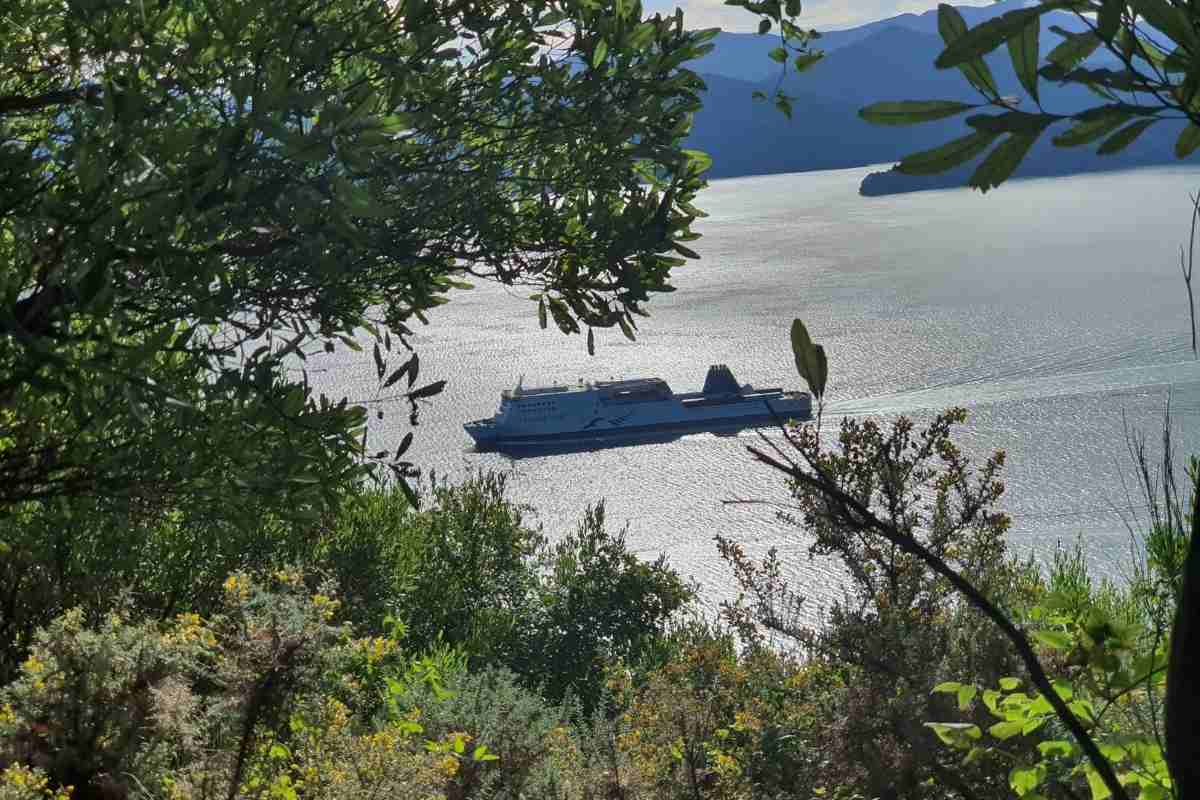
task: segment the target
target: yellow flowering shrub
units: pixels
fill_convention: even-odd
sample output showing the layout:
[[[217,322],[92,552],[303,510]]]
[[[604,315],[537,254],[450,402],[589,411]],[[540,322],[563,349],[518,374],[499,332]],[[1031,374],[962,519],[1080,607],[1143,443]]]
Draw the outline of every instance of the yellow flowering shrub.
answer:
[[[457,651],[433,652],[418,658],[402,653],[395,635],[354,638],[350,629],[333,624],[340,600],[328,585],[317,589],[289,571],[278,571],[260,580],[238,573],[224,582],[225,613],[208,617],[186,612],[164,622],[137,622],[117,612],[90,626],[81,611],[70,611],[39,632],[16,681],[0,690],[0,764],[12,764],[0,784],[0,800],[67,800],[72,782],[80,786],[79,796],[120,800],[138,795],[174,800],[345,800],[349,798],[479,800],[500,796],[545,800],[588,800],[586,762],[567,711],[518,686],[512,673],[467,677]],[[454,678],[453,691],[441,683]]]
[[[38,769],[15,764],[0,772],[0,800],[71,800],[72,787],[53,788],[44,772]]]
[[[811,799],[819,753],[808,733],[813,723],[812,707],[808,706],[801,685],[805,666],[767,650],[738,654],[726,640],[711,637],[689,642],[663,664],[637,680],[628,670],[610,672],[609,687],[619,708],[615,744],[626,797],[734,800],[764,797]]]

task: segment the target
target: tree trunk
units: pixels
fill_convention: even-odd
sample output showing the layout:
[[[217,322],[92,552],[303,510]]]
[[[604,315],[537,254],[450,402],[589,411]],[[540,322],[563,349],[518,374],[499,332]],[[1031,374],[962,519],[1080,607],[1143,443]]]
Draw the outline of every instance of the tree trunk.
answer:
[[[1167,684],[1166,725],[1167,760],[1174,784],[1175,796],[1180,799],[1195,797],[1200,790],[1200,629],[1196,624],[1196,614],[1200,612],[1200,503],[1200,485],[1194,491],[1189,553],[1185,565],[1184,580],[1173,627]]]

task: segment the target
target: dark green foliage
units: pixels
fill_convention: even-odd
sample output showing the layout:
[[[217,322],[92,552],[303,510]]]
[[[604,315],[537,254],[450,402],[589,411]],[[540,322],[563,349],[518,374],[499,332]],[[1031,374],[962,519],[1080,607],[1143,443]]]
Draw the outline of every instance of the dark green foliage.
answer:
[[[506,477],[499,473],[478,474],[457,487],[431,479],[427,509],[415,513],[392,494],[390,499],[403,519],[403,528],[379,515],[385,528],[359,531],[358,535],[381,541],[403,536],[410,558],[403,564],[397,563],[387,577],[392,604],[401,611],[408,632],[404,642],[417,652],[440,640],[463,648],[475,663],[511,663],[530,642],[532,621],[528,617],[538,584],[536,556],[544,541],[541,532],[525,523],[527,509],[507,498]]]
[[[67,612],[36,633],[34,646],[15,679],[0,690],[0,763],[14,762],[40,767],[59,786],[73,786],[79,800],[128,797],[136,787],[157,786],[167,773],[181,778],[189,772],[205,773],[212,782],[203,796],[236,795],[258,753],[257,746],[266,732],[282,730],[299,699],[315,692],[346,630],[330,621],[337,604],[332,592],[311,594],[295,574],[281,573],[263,586],[240,574],[227,578],[221,610],[210,618],[188,613],[170,621],[134,620],[123,610],[114,610],[96,625],[89,625],[79,609]]]
[[[530,610],[538,619],[526,658],[514,667],[552,699],[574,694],[590,710],[599,701],[605,663],[614,658],[635,660],[662,635],[668,622],[695,598],[695,590],[667,565],[665,555],[652,562],[643,562],[626,548],[626,529],[612,535],[605,526],[604,504],[587,509],[577,530],[540,554],[543,575],[537,603]]]
[[[562,783],[578,781],[579,775],[563,775],[560,767],[556,768],[554,750],[569,741],[571,725],[579,718],[577,710],[568,705],[549,704],[537,693],[525,687],[519,676],[504,668],[487,667],[476,673],[462,675],[447,684],[448,696],[438,697],[426,686],[419,687],[402,698],[401,709],[420,709],[424,734],[433,740],[455,733],[465,733],[470,737],[469,746],[485,745],[490,751],[501,755],[496,763],[465,777],[471,784],[472,795],[482,798],[554,797],[561,794]]]
[[[9,678],[24,656],[34,631],[70,608],[79,608],[87,620],[99,620],[120,597],[136,614],[163,619],[184,611],[208,614],[221,606],[225,576],[237,571],[260,572],[295,564],[344,588],[342,617],[367,633],[387,632],[389,618],[404,623],[403,642],[410,653],[448,645],[462,651],[473,666],[507,665],[528,685],[557,700],[574,691],[590,707],[598,697],[601,666],[607,657],[636,655],[644,639],[658,635],[674,614],[692,600],[693,592],[661,558],[645,564],[627,549],[624,534],[607,531],[602,504],[587,510],[578,529],[553,546],[526,518],[528,510],[509,497],[505,475],[485,472],[454,486],[434,477],[422,491],[424,508],[415,509],[399,487],[360,488],[342,493],[339,508],[312,527],[283,522],[264,511],[257,530],[181,514],[117,524],[109,515],[82,515],[70,526],[35,506],[8,530],[8,541],[0,553],[0,680]]]
[[[1003,772],[985,763],[962,768],[954,755],[938,752],[922,722],[937,715],[940,701],[929,694],[948,675],[971,675],[984,684],[1021,670],[1001,635],[960,597],[954,585],[895,542],[868,535],[842,514],[844,507],[828,501],[820,488],[794,480],[790,486],[795,513],[780,516],[783,521],[805,528],[811,556],[830,559],[847,577],[844,597],[830,604],[817,624],[797,591],[782,578],[782,565],[772,553],[763,561],[750,560],[736,543],[718,538],[722,556],[729,562],[744,594],[738,603],[726,605],[723,615],[753,647],[768,647],[772,635],[778,644],[800,649],[813,663],[843,678],[844,684],[819,698],[827,722],[818,736],[830,755],[840,784],[868,796],[929,797],[970,787],[986,796],[987,787],[1003,786]],[[903,417],[887,427],[873,420],[843,420],[835,447],[822,446],[814,425],[791,430],[791,452],[830,483],[961,572],[997,602],[1014,609],[1027,604],[1032,583],[1028,568],[1014,561],[1005,548],[1008,518],[994,508],[1003,490],[999,477],[1004,455],[998,453],[976,468],[952,442],[951,430],[965,412],[952,411],[939,416],[923,431]]]
[[[399,489],[369,490],[347,494],[339,512],[329,518],[304,559],[345,587],[345,617],[364,631],[378,631],[388,616],[404,622],[403,642],[410,653],[444,645],[460,649],[473,667],[504,665],[519,675],[524,684],[557,701],[572,693],[591,709],[599,695],[603,663],[611,657],[636,657],[643,645],[661,633],[671,618],[694,598],[694,591],[667,565],[664,557],[645,563],[628,550],[624,530],[614,534],[606,527],[603,503],[586,510],[578,528],[551,545],[542,531],[527,521],[529,509],[510,499],[506,475],[488,471],[454,486],[434,477],[422,491],[422,508],[414,509]]]
[[[432,481],[426,510],[412,511],[396,493],[355,499],[336,527],[338,541],[359,543],[352,557],[335,559],[346,567],[336,573],[340,582],[352,588],[365,578],[370,591],[351,590],[351,596],[363,598],[358,607],[402,615],[407,631],[404,641],[410,650],[419,652],[440,642],[462,648],[475,668],[489,664],[508,666],[526,684],[556,701],[574,693],[589,709],[598,698],[602,667],[606,658],[635,655],[645,639],[658,635],[674,614],[693,599],[693,592],[662,559],[645,564],[627,549],[624,531],[614,535],[606,529],[603,504],[587,510],[577,530],[553,545],[524,519],[528,510],[508,497],[506,477],[486,472],[456,486]],[[361,623],[379,624],[355,610]]]

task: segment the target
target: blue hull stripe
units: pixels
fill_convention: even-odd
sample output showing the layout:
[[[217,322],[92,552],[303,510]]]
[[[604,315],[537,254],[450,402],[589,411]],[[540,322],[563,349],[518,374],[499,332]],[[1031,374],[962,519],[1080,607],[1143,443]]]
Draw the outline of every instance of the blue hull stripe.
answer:
[[[574,431],[518,436],[503,436],[489,437],[478,431],[466,430],[478,444],[498,446],[520,444],[531,444],[608,439],[619,439],[623,437],[658,432],[683,431],[702,432],[715,429],[728,429],[750,427],[765,423],[774,423],[777,418],[773,415],[759,414],[734,418],[722,417],[674,422],[667,422],[636,426],[625,426],[603,429],[595,428]],[[796,417],[781,413],[778,419],[787,421]]]

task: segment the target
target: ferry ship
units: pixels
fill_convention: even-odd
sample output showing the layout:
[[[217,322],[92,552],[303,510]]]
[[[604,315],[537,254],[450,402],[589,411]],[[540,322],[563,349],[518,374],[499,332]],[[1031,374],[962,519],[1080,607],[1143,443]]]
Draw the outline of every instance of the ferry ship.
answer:
[[[710,366],[701,392],[675,394],[664,380],[656,377],[616,381],[581,383],[575,386],[521,387],[502,392],[499,410],[493,417],[465,423],[464,428],[479,447],[530,446],[631,437],[670,431],[688,432],[805,419],[811,417],[811,398],[809,393],[778,388],[756,389],[748,384],[740,387],[727,365]]]

